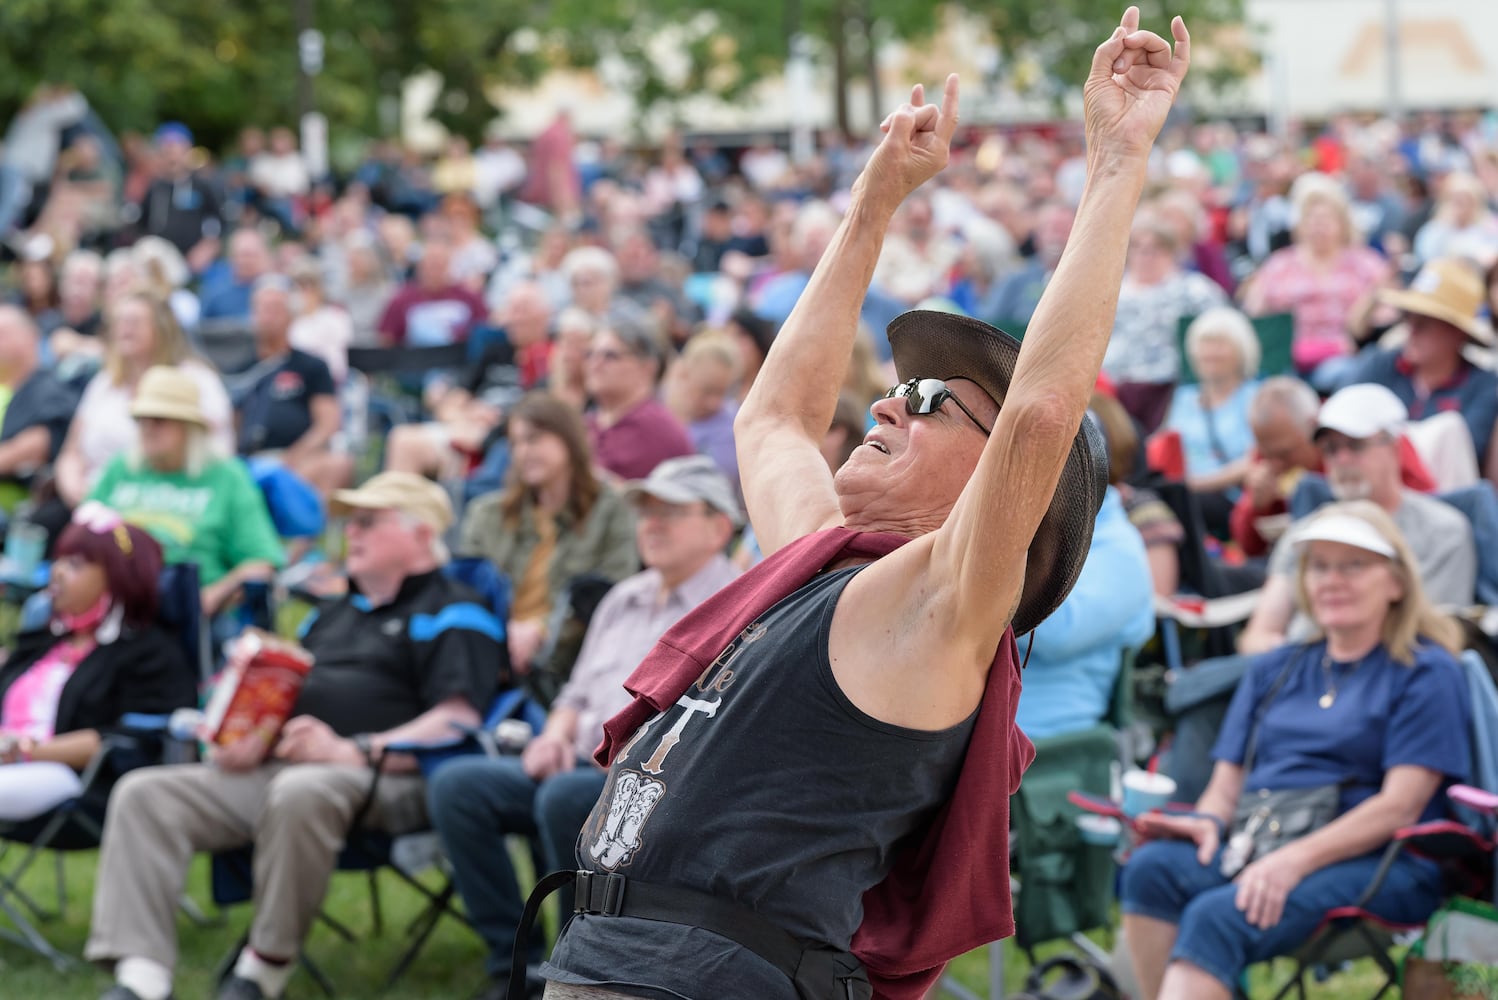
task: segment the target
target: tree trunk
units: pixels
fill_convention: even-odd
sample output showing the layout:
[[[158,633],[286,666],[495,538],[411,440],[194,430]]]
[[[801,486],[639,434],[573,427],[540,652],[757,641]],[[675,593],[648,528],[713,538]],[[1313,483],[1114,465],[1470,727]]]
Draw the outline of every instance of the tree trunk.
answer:
[[[832,29],[829,33],[833,52],[835,115],[837,127],[841,135],[851,134],[849,112],[849,98],[848,91],[851,75],[847,42],[847,33],[851,23],[846,6],[846,0],[837,0],[832,15]]]
[[[877,123],[883,120],[886,110],[881,91],[878,68],[878,55],[875,34],[875,20],[872,10],[872,0],[861,0],[859,7],[860,23],[865,45],[865,72],[867,77],[870,101],[870,123]]]

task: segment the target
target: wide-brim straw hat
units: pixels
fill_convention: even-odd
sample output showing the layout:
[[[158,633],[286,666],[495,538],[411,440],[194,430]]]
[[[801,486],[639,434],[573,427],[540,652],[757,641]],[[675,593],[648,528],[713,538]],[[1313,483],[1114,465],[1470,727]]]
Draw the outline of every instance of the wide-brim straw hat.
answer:
[[[1084,419],[1071,445],[1054,495],[1029,547],[1023,592],[1011,623],[1017,635],[1031,631],[1061,604],[1076,582],[1089,549],[1095,521],[1108,485],[1108,452],[1102,433],[1092,420]],[[887,328],[898,378],[903,382],[913,378],[966,379],[978,385],[1002,408],[1019,354],[1020,342],[1002,331],[969,317],[942,312],[915,310],[899,315]],[[1004,512],[994,511],[996,530],[1003,530]]]
[[[1378,296],[1380,301],[1403,312],[1426,316],[1448,323],[1464,332],[1470,340],[1483,347],[1492,348],[1498,341],[1489,325],[1479,317],[1485,293],[1482,277],[1472,266],[1458,258],[1442,258],[1430,262],[1419,271],[1407,289],[1381,291]]]
[[[167,366],[156,366],[147,370],[140,380],[131,408],[131,417],[176,420],[206,428],[208,422],[202,410],[199,387],[193,379],[178,368]]]

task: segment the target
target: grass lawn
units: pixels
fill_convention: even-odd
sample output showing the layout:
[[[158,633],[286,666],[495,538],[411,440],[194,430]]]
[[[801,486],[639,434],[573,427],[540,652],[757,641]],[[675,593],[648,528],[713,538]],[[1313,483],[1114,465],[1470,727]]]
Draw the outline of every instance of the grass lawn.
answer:
[[[357,942],[347,943],[323,926],[314,930],[306,951],[332,979],[341,997],[351,1000],[467,1000],[482,984],[483,949],[475,935],[452,920],[442,923],[404,979],[390,989],[384,986],[386,974],[404,947],[403,927],[420,909],[418,896],[386,874],[379,881],[386,926],[382,936],[373,937],[368,888],[363,875],[343,874],[334,877],[328,911],[360,935]],[[0,941],[0,1000],[95,1000],[110,986],[107,976],[83,965],[66,974],[8,943]],[[249,907],[238,907],[226,912],[226,925],[203,928],[179,918],[181,957],[177,987],[178,1000],[212,1000],[214,969],[247,926]],[[66,858],[67,907],[63,918],[41,925],[49,939],[67,954],[80,955],[86,938],[96,853],[86,851]],[[1364,962],[1308,990],[1314,1000],[1368,997],[1378,988],[1373,963]],[[959,958],[950,969],[959,981],[982,996],[988,983],[987,949]],[[51,861],[27,874],[25,889],[45,903],[51,900]],[[1023,958],[1010,942],[1006,947],[1007,990],[1018,991],[1028,968]],[[207,859],[199,857],[188,882],[189,893],[200,902],[208,899]],[[323,995],[307,975],[298,972],[288,993],[295,1000],[312,1000]],[[1272,995],[1270,970],[1259,968],[1252,979],[1254,997]],[[1275,984],[1288,974],[1289,966],[1281,962]],[[1061,948],[1040,949],[1043,957]]]

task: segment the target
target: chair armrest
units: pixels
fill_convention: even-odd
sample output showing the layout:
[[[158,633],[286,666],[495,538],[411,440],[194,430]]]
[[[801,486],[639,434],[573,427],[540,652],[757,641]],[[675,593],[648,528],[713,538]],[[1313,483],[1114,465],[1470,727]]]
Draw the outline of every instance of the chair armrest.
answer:
[[[473,742],[472,738],[466,734],[447,738],[422,741],[405,741],[386,743],[383,749],[385,753],[400,753],[416,756],[453,751]]]
[[[1494,843],[1479,832],[1453,820],[1437,820],[1395,830],[1391,847],[1398,846],[1414,855],[1438,861],[1482,857],[1494,851]]]
[[[1447,790],[1448,797],[1454,802],[1488,816],[1498,816],[1498,795],[1476,787],[1465,785],[1453,785]]]
[[[141,713],[128,713],[121,717],[114,729],[127,734],[158,735],[167,733],[171,716],[167,714]]]
[[[1252,590],[1244,593],[1209,599],[1180,595],[1168,597],[1158,594],[1154,596],[1155,617],[1171,620],[1187,628],[1217,628],[1246,622],[1251,616],[1259,598],[1260,590]]]
[[[1075,790],[1067,793],[1067,800],[1085,812],[1116,819],[1123,821],[1128,821],[1119,804],[1105,797],[1085,792]]]
[[[1365,908],[1381,888],[1394,861],[1406,851],[1414,856],[1441,863],[1486,859],[1494,850],[1493,842],[1476,831],[1453,820],[1437,820],[1398,829],[1386,848],[1378,866],[1367,887],[1354,905],[1360,909]]]

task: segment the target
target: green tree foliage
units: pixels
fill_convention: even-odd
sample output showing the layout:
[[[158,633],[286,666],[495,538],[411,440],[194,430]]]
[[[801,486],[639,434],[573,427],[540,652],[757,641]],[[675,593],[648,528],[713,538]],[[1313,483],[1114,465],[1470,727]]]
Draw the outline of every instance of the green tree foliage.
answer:
[[[940,26],[940,8],[926,0],[535,0],[173,0],[0,0],[0,119],[8,119],[43,82],[76,86],[115,129],[147,129],[167,118],[184,120],[210,145],[224,144],[241,126],[291,122],[298,106],[297,9],[304,3],[325,38],[325,66],[315,83],[315,101],[338,133],[379,133],[381,100],[398,94],[402,81],[421,71],[436,71],[443,83],[433,116],[453,130],[474,137],[500,112],[486,96],[496,84],[524,86],[558,66],[599,66],[606,85],[629,89],[645,108],[700,93],[741,99],[755,81],[782,69],[793,25],[819,42],[816,51],[843,79],[865,75],[867,26],[886,36],[917,41]],[[1063,80],[1081,80],[1092,48],[1118,16],[1119,0],[957,0],[990,20],[1007,55],[1027,54]],[[1176,0],[1171,12],[1183,11],[1198,29],[1240,17],[1242,0]],[[1164,27],[1163,11],[1146,3],[1147,24]]]
[[[1116,27],[1126,4],[1122,0],[956,0],[989,22],[1000,51],[1012,63],[1022,59],[1045,70],[1029,81],[1031,86],[1059,99],[1086,78],[1095,47]],[[1216,31],[1226,25],[1242,24],[1244,0],[1134,0],[1141,9],[1141,26],[1169,38],[1169,19],[1178,14],[1185,18],[1195,43],[1193,82],[1205,80],[1208,85],[1223,84],[1248,71],[1251,60],[1239,55],[1204,60],[1199,58]]]

